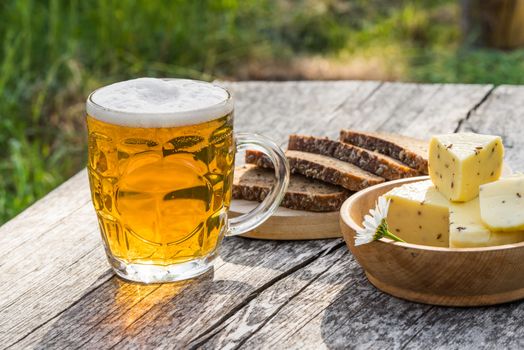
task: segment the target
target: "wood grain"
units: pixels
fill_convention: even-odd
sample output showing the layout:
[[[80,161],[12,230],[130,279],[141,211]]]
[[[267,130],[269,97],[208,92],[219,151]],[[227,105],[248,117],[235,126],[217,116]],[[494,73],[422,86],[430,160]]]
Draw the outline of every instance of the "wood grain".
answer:
[[[0,279],[2,294],[0,301],[0,344],[8,344],[13,340],[23,336],[59,312],[63,308],[79,299],[84,294],[110,277],[109,271],[100,242],[96,218],[88,196],[86,172],[82,172],[41,201],[3,227],[2,231],[8,228],[10,232],[3,231],[3,250],[15,243],[8,252],[0,257],[2,273]],[[15,233],[19,236],[12,242],[7,240],[7,236]],[[48,214],[47,207],[51,210]],[[46,204],[48,197],[50,202]]]
[[[300,242],[276,242],[234,238],[226,239],[214,272],[190,283],[155,286],[145,286],[125,283],[113,276],[106,263],[89,198],[85,175],[81,174],[0,229],[0,316],[0,349],[14,343],[13,348],[141,348],[187,348],[189,344],[206,348],[396,348],[522,348],[522,331],[523,303],[514,303],[493,308],[469,309],[440,308],[403,301],[377,291],[367,280],[360,267],[339,240]],[[335,137],[341,127],[399,132],[410,136],[427,137],[434,133],[464,130],[499,133],[506,138],[506,149],[512,167],[518,170],[524,156],[520,148],[520,119],[524,112],[522,87],[497,87],[473,85],[424,85],[368,82],[299,82],[273,83],[231,83],[237,97],[236,126],[238,130],[259,132],[276,138],[283,145],[290,131]]]
[[[340,242],[310,241],[304,252],[304,244],[297,242],[283,243],[268,241],[263,242],[240,238],[228,238],[225,242],[214,272],[203,276],[199,280],[158,286],[148,286],[126,283],[115,277],[94,290],[78,304],[73,305],[50,322],[44,325],[15,345],[22,348],[37,343],[50,347],[61,347],[78,346],[94,348],[104,344],[102,348],[135,346],[144,347],[168,346],[172,344],[186,344],[210,327],[224,316],[242,306],[246,301],[254,297],[269,284],[281,278],[291,271],[318,258],[324,251],[329,250]]]
[[[289,326],[285,321],[277,326],[271,319],[290,303],[293,303],[296,298],[302,298],[302,292],[324,275],[336,262],[349,253],[343,247],[343,243],[337,240],[340,243],[333,247],[333,251],[328,252],[310,264],[279,281],[261,293],[238,312],[224,323],[224,327],[211,333],[205,333],[199,338],[193,340],[191,346],[203,346],[203,348],[235,348],[243,344],[247,349],[262,345],[252,343],[251,338],[263,329],[267,329],[266,325],[270,322],[273,323],[272,331],[276,333],[279,329],[289,331]],[[323,295],[316,300],[327,305],[329,299]],[[330,285],[331,292],[340,289]],[[262,344],[269,347],[279,345],[266,343]],[[286,319],[293,315],[286,314]]]
[[[332,114],[343,105],[349,108],[357,106],[380,86],[380,82],[334,81],[320,81],[316,82],[271,82],[219,83],[233,92],[236,101],[235,106],[235,130],[238,131],[259,133],[270,137],[280,145],[286,145],[289,133],[314,133],[322,136],[327,129],[321,126],[327,117]]]
[[[482,101],[493,87],[489,85],[410,84],[398,83],[385,83],[355,109],[353,106],[342,105],[327,121],[319,121],[314,128],[326,130],[325,135],[334,138],[338,137],[339,130],[343,128],[371,131],[377,131],[392,132],[419,138],[427,138],[433,134],[454,132],[458,125],[478,103]]]
[[[390,297],[377,291],[368,281],[350,253],[346,252],[338,261],[292,300],[260,330],[252,335],[245,344],[247,348],[291,348],[310,349],[369,348],[399,348],[403,341],[405,342],[418,330],[411,325],[431,307],[412,303]]]
[[[514,171],[524,171],[524,138],[522,134],[524,123],[524,87],[503,85],[496,88],[492,92],[479,108],[473,111],[470,116],[461,126],[460,131],[470,131],[478,133],[492,134],[501,136],[505,146],[505,159]]]
[[[339,212],[310,212],[279,207],[276,212],[264,223],[248,233],[241,235],[244,237],[260,239],[279,240],[302,240],[319,239],[338,238],[342,237],[339,222]],[[232,217],[252,211],[258,204],[257,202],[242,200],[233,200],[230,209],[230,214]]]
[[[85,170],[81,172],[51,192],[44,198],[38,201],[15,218],[0,227],[0,260],[0,268],[2,268],[4,261],[11,261],[10,255],[15,249],[29,241],[33,241],[52,227],[58,225],[73,212],[85,204],[90,203],[89,188],[83,185],[79,187],[79,183],[87,179]],[[16,234],[11,233],[16,230]]]

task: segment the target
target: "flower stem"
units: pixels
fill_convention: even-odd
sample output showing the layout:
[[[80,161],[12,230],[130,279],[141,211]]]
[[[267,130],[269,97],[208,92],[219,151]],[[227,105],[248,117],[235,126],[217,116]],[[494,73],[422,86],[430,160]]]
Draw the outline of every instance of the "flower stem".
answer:
[[[405,244],[405,241],[392,233],[389,230],[384,233],[384,237],[386,237],[398,242],[404,242]]]
[[[389,231],[388,225],[386,220],[387,219],[383,218],[380,223],[380,224],[377,228],[377,230],[374,238],[375,240],[379,239],[383,237],[386,237],[395,241],[401,242],[405,242],[404,240],[398,237]]]

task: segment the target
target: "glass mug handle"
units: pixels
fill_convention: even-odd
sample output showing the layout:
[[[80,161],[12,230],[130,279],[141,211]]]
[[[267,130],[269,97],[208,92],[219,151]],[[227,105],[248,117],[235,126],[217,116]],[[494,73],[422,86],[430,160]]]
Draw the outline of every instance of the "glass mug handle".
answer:
[[[225,236],[233,236],[245,233],[257,227],[269,218],[278,208],[288,186],[290,177],[290,171],[288,162],[281,148],[271,140],[263,136],[249,133],[235,133],[235,139],[237,152],[249,149],[260,151],[266,155],[273,164],[276,178],[275,185],[261,203],[251,211],[228,220],[229,228]]]

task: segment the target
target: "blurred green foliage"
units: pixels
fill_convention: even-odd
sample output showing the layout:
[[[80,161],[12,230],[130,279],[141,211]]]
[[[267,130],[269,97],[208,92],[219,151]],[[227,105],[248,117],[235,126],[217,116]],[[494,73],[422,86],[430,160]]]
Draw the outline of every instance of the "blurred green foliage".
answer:
[[[0,161],[0,223],[10,218],[80,169],[85,161],[85,146],[83,116],[83,102],[88,92],[103,84],[137,76],[180,76],[209,80],[216,78],[250,78],[240,73],[242,67],[254,61],[265,63],[286,62],[291,65],[294,58],[317,55],[344,62],[356,57],[379,58],[386,69],[394,70],[396,79],[421,82],[520,83],[524,82],[524,51],[505,52],[476,49],[461,43],[459,7],[456,0],[208,0],[183,0],[161,1],[139,0],[5,0],[0,2]]]

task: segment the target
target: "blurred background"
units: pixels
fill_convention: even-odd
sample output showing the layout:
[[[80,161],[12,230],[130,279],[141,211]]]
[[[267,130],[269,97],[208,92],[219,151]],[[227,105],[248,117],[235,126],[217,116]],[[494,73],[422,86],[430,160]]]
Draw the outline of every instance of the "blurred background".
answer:
[[[86,156],[84,114],[84,101],[89,92],[102,85],[138,76],[185,77],[207,80],[220,79],[249,80],[356,79],[440,83],[469,83],[522,84],[524,80],[524,49],[519,49],[524,43],[524,1],[520,0],[244,0],[174,0],[170,1],[126,0],[115,1],[105,0],[1,0],[0,8],[0,225],[84,167]]]

